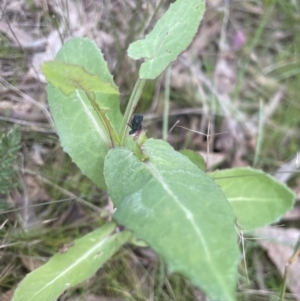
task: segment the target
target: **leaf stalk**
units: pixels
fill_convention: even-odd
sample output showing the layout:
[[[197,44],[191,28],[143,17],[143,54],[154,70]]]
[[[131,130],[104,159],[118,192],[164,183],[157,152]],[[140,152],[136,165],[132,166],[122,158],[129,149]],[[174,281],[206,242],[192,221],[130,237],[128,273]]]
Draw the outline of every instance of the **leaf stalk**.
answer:
[[[145,79],[138,79],[134,87],[131,95],[124,115],[120,132],[121,144],[122,145],[124,145],[128,124],[133,113],[138,103],[140,97],[143,91],[146,81]]]

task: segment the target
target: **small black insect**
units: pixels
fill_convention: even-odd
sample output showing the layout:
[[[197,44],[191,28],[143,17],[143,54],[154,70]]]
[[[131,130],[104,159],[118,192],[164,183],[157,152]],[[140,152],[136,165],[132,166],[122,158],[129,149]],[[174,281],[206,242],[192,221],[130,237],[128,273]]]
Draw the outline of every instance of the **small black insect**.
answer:
[[[134,115],[132,119],[131,124],[127,124],[131,127],[131,129],[129,133],[131,135],[136,133],[136,132],[141,130],[142,128],[143,115],[137,114],[135,115]]]

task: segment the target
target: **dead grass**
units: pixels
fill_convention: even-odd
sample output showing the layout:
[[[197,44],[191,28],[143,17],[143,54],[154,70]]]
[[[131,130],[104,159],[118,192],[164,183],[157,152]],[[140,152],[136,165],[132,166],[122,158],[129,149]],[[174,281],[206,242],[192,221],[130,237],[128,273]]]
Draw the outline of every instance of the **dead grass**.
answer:
[[[131,92],[137,73],[136,65],[125,56],[128,45],[149,30],[168,5],[167,1],[128,0],[124,1],[74,1],[68,0],[54,1],[3,1],[0,5],[0,120],[1,132],[5,132],[15,124],[19,124],[22,134],[22,151],[19,155],[18,166],[18,188],[13,190],[8,201],[12,210],[0,213],[0,228],[1,250],[0,275],[1,301],[10,300],[10,296],[20,280],[31,270],[44,262],[69,241],[84,234],[103,223],[109,213],[107,209],[107,196],[85,178],[61,149],[47,105],[44,79],[40,71],[41,62],[52,59],[63,42],[74,36],[87,36],[95,41],[104,53],[117,84],[122,92],[121,103],[123,109]],[[236,167],[252,164],[257,148],[259,128],[260,99],[263,103],[263,137],[257,167],[273,173],[285,162],[296,156],[299,151],[300,131],[300,105],[298,99],[299,90],[300,8],[298,1],[249,1],[209,0],[207,4],[207,12],[193,44],[172,66],[169,128],[179,119],[182,126],[207,134],[209,123],[211,134],[226,132],[210,139],[210,160],[218,167]],[[150,256],[125,248],[116,255],[113,260],[105,265],[91,281],[65,294],[59,300],[78,300],[74,296],[81,296],[82,300],[96,300],[99,296],[111,298],[98,300],[205,300],[203,296],[178,275],[167,275],[165,268],[155,256]],[[238,300],[276,300],[281,282],[280,273],[259,244],[250,243],[246,245],[249,281],[241,264]],[[148,137],[160,138],[162,133],[164,78],[162,77],[146,85],[144,94],[137,111],[145,114]],[[167,139],[176,149],[187,148],[206,152],[207,142],[204,136],[188,132],[181,128],[175,128]],[[292,188],[299,194],[299,179],[295,166],[287,171],[293,176]],[[292,224],[300,215],[299,207],[284,222]],[[286,300],[300,300],[299,296],[288,295]]]

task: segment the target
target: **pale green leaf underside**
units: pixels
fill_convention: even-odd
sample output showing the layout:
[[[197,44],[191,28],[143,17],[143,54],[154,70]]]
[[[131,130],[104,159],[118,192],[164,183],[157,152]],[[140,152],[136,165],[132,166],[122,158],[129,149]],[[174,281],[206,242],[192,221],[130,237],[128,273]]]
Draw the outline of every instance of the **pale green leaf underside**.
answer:
[[[85,91],[77,89],[67,97],[60,89],[48,84],[47,90],[49,105],[64,151],[66,151],[81,170],[87,176],[102,189],[106,189],[103,173],[104,157],[112,145],[110,137],[93,107],[90,102]],[[57,54],[56,61],[70,64],[74,64],[82,67],[91,74],[97,75],[100,79],[116,88],[105,61],[101,52],[95,43],[85,38],[75,38],[66,42]],[[96,102],[100,108],[107,110],[106,115],[115,131],[119,132],[122,116],[120,112],[118,95],[102,93],[95,91],[94,93]]]
[[[136,233],[137,237],[144,240],[165,259],[170,270],[180,272],[205,291],[212,300],[234,300],[234,294],[237,277],[237,265],[239,258],[239,253],[232,209],[219,187],[202,171],[187,158],[174,150],[169,144],[160,140],[148,139],[143,146],[145,152],[151,158],[143,164],[129,150],[122,148],[115,148],[109,151],[105,161],[104,173],[110,196],[117,208],[114,218],[120,223]]]
[[[15,301],[52,301],[57,299],[65,290],[78,284],[94,275],[99,268],[129,239],[131,234],[127,231],[114,234],[115,224],[109,223],[79,239],[75,240],[74,245],[69,248],[65,253],[59,253],[53,256],[47,263],[36,270],[28,274],[24,280],[19,285],[12,300]]]
[[[234,212],[237,217],[237,221],[240,226],[245,229],[251,229],[265,226],[279,220],[294,204],[295,196],[293,192],[285,185],[277,181],[272,177],[260,171],[249,168],[236,168],[236,169],[220,170],[210,174],[225,194],[232,207]]]
[[[139,40],[131,44],[128,49],[128,53],[129,57],[135,60],[144,59],[140,69],[139,76],[142,79],[154,79],[160,75],[167,67],[172,62],[177,58],[179,54],[185,50],[191,43],[197,31],[205,10],[205,2],[202,0],[177,0],[175,3],[171,4],[168,10],[158,22],[150,33],[143,40]]]
[[[52,84],[53,87],[59,88],[62,92],[68,96],[73,92],[78,89],[84,90],[86,92],[98,92],[104,94],[119,94],[118,89],[109,83],[107,83],[101,79],[98,75],[87,72],[83,67],[58,61],[52,62],[45,62],[42,67],[43,74],[45,75],[48,82]]]

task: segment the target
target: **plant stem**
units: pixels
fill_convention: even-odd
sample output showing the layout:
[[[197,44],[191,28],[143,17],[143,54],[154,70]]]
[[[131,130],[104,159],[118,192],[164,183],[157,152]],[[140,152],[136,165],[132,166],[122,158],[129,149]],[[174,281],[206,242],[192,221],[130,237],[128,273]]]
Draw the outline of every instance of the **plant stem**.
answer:
[[[256,167],[260,158],[262,145],[263,141],[263,136],[264,118],[265,114],[264,113],[264,104],[262,99],[260,99],[260,104],[259,119],[258,132],[257,137],[257,141],[254,158],[253,162],[253,166]]]
[[[283,281],[280,291],[280,301],[284,301],[285,293],[286,289],[287,277],[287,269],[285,268],[284,276],[283,277]]]
[[[124,115],[122,124],[120,132],[121,141],[121,145],[124,145],[125,138],[128,125],[128,121],[129,122],[132,115],[133,114],[138,102],[143,90],[146,80],[144,79],[138,79],[134,87],[131,95]]]
[[[260,24],[254,35],[252,40],[249,46],[248,53],[250,53],[254,50],[258,43],[261,37],[269,19],[270,18],[276,4],[277,0],[273,0],[269,6],[268,10],[267,11],[264,15]],[[236,100],[238,96],[242,86],[243,80],[244,82],[245,75],[247,68],[250,63],[250,55],[248,55],[247,58],[242,65],[241,69],[238,74],[237,79],[235,90],[234,90],[232,99]]]
[[[169,108],[170,90],[170,82],[171,70],[171,66],[169,66],[166,71],[165,78],[165,84],[164,103],[164,107],[163,126],[163,140],[166,140],[168,135],[169,113]]]
[[[283,278],[283,282],[281,287],[280,296],[280,301],[284,301],[285,294],[287,282],[288,272],[291,264],[295,262],[300,254],[300,235],[295,245],[293,254],[292,255],[287,262],[285,266]]]

